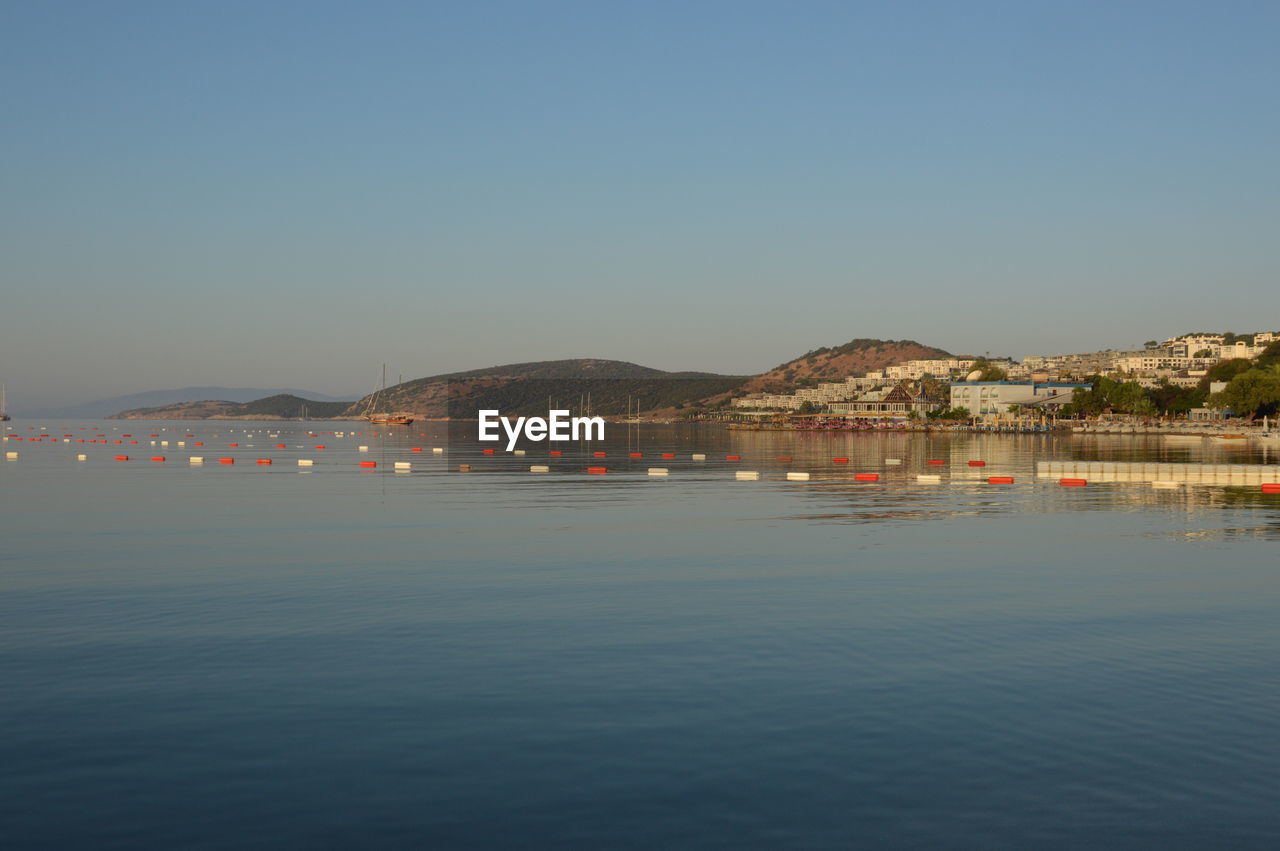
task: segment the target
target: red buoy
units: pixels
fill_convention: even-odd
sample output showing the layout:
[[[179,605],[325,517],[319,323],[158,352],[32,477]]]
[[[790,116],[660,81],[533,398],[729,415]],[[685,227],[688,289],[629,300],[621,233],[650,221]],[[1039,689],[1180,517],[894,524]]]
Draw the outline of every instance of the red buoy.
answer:
[[[594,457],[606,457],[607,453],[602,451],[596,451],[592,453]]]
[[[235,463],[235,459],[230,457],[219,458],[219,463],[221,464],[230,465]]]
[[[552,450],[548,452],[550,456],[561,456],[563,451],[559,450]]]
[[[931,459],[926,462],[929,465],[944,465],[946,461],[940,460]]]
[[[629,454],[629,457],[634,458],[642,458],[643,454],[638,452],[634,452]]]
[[[411,450],[413,452],[422,452],[422,448],[420,447],[412,447]]]
[[[128,461],[130,456],[125,455],[117,455],[114,457],[116,461]]]
[[[1280,483],[1264,483],[1260,486],[1263,493],[1276,494],[1280,494]]]
[[[602,466],[593,466],[587,468],[587,474],[600,475],[607,473],[607,468]]]
[[[661,457],[665,459],[670,459],[675,457],[675,453],[661,453]]]
[[[737,461],[741,460],[741,455],[732,454],[730,455],[726,455],[726,460],[733,461]]]
[[[1014,484],[1014,478],[1012,477],[998,476],[988,477],[987,482],[990,484]]]
[[[255,461],[259,465],[271,465],[273,461],[269,458],[260,458]]]
[[[879,474],[875,473],[859,473],[855,475],[855,480],[860,481],[879,481]]]
[[[981,460],[972,460],[968,461],[968,467],[984,467],[986,464],[986,462]]]
[[[363,468],[375,468],[378,464],[374,461],[360,461],[359,466]]]
[[[1076,478],[1063,478],[1059,480],[1060,486],[1067,487],[1083,487],[1087,486],[1087,480]]]
[[[493,449],[484,449],[482,454],[491,455],[495,454],[495,450]]]
[[[841,464],[845,464],[849,463],[849,458],[845,457],[837,457],[833,459],[833,463]]]
[[[150,460],[153,462],[163,462],[166,460],[165,456],[152,456]]]

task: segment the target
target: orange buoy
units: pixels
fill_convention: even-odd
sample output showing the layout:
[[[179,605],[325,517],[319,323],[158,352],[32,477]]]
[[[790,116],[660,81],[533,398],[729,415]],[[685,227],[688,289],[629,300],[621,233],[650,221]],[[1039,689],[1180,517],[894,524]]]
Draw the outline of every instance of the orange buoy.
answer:
[[[377,466],[377,462],[373,461],[360,461],[359,466],[363,468],[374,468]]]
[[[607,468],[602,466],[593,466],[587,468],[587,473],[594,475],[601,475],[607,473]]]
[[[165,456],[152,456],[150,460],[153,462],[163,462],[166,460]]]
[[[259,465],[272,465],[272,459],[268,458],[260,458],[255,461]]]
[[[998,476],[988,477],[987,482],[990,484],[1014,484],[1014,477]]]
[[[219,458],[219,463],[221,464],[230,465],[235,463],[235,459],[228,457]]]
[[[1067,487],[1083,487],[1087,486],[1087,480],[1075,478],[1063,478],[1059,480],[1060,486]]]
[[[879,474],[875,473],[859,473],[855,475],[855,480],[860,481],[879,481]]]
[[[128,461],[130,456],[125,455],[117,455],[113,457],[117,461]]]

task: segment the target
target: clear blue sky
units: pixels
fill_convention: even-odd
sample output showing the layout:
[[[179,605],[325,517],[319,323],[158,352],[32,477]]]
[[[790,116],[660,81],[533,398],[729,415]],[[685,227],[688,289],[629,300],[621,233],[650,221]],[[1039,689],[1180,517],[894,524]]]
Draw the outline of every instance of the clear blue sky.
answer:
[[[631,360],[662,368],[749,372],[852,337],[909,337],[952,350],[1020,354],[1127,346],[1188,329],[1280,330],[1280,84],[1280,3],[514,2],[28,2],[0,1],[0,373],[15,408],[187,385],[294,386],[335,393],[369,390],[382,362],[405,378],[514,361],[593,356]]]

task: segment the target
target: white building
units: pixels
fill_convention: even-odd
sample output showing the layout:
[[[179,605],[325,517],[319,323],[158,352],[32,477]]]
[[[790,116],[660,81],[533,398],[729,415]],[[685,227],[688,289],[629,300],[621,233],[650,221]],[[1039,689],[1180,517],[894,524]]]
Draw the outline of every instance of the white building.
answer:
[[[1069,382],[994,381],[990,382],[956,382],[951,385],[950,408],[966,408],[974,416],[988,416],[1008,413],[1012,407],[1036,407],[1052,411],[1071,401],[1075,389],[1090,389],[1090,384]]]

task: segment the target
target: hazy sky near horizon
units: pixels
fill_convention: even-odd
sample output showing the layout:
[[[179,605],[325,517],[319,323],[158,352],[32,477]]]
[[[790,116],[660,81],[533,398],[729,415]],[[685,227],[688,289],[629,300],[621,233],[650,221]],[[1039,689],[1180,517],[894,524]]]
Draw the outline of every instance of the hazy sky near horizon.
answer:
[[[1017,355],[1125,347],[1186,330],[1280,330],[1279,2],[928,3],[740,2],[41,2],[0,1],[0,276],[0,373],[14,409],[186,385],[297,387],[337,394],[369,391],[382,364],[406,378],[515,361],[604,356],[669,369],[758,372],[813,348],[861,337],[911,338],[950,350]]]

